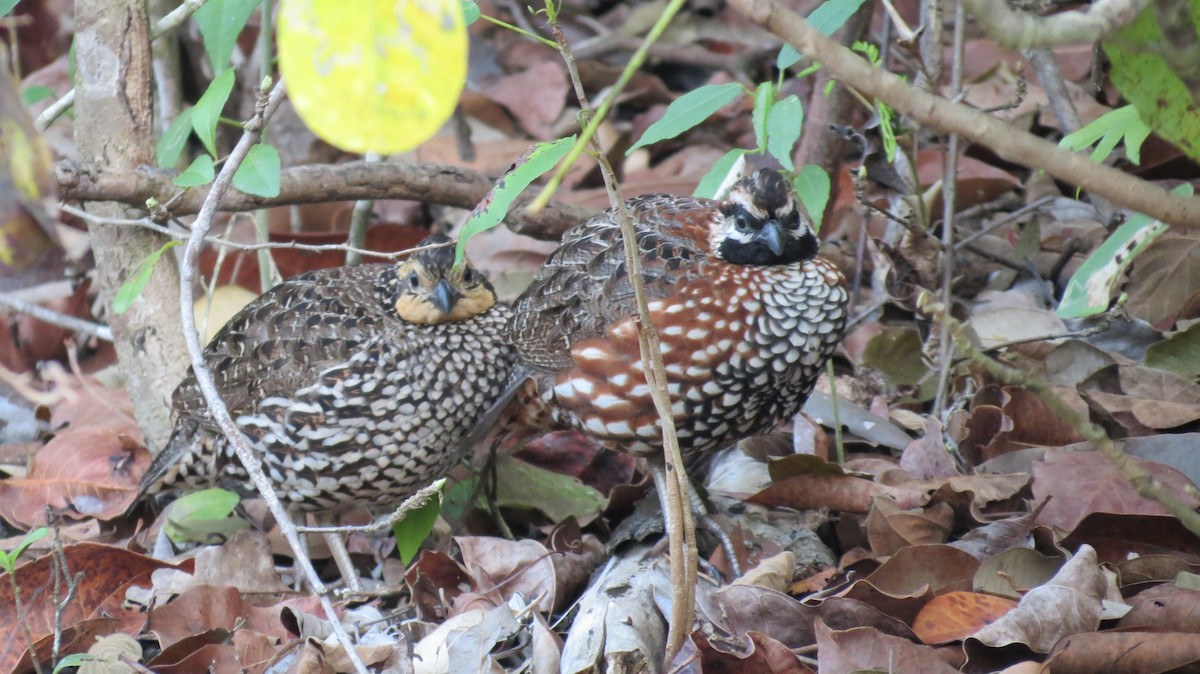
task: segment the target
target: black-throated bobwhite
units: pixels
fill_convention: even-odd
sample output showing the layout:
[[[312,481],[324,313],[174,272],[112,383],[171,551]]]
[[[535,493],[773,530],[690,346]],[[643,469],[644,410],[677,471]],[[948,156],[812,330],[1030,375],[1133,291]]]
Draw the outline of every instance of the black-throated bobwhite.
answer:
[[[246,306],[206,346],[205,358],[228,410],[250,442],[284,505],[295,511],[328,512],[354,506],[390,507],[447,472],[462,457],[458,443],[502,390],[517,360],[514,351],[501,339],[510,311],[498,302],[489,281],[468,264],[453,269],[453,246],[421,250],[401,262],[317,270],[285,281]],[[253,489],[238,458],[212,419],[191,371],[172,397],[177,419],[173,435],[141,481],[141,494],[219,486],[241,491]],[[449,244],[446,236],[433,235],[419,245]]]
[[[848,296],[843,276],[834,264],[818,255],[819,241],[785,179],[775,171],[763,168],[738,182],[724,201],[662,195],[639,196],[629,202],[652,320],[659,334],[677,434],[685,457],[720,449],[789,419],[802,407],[825,363],[840,341],[846,320]],[[640,360],[636,304],[626,265],[620,228],[614,216],[607,212],[569,230],[514,307],[507,331],[524,362],[533,367],[537,398],[528,389],[520,396],[539,409],[540,423],[575,428],[611,448],[662,461],[662,433]]]

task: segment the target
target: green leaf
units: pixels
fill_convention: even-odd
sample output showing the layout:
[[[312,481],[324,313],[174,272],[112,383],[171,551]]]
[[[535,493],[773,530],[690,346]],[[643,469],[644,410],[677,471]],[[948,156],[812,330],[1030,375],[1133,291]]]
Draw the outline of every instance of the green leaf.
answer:
[[[271,198],[279,195],[280,190],[280,180],[281,170],[280,159],[277,149],[270,145],[259,143],[251,148],[243,162],[238,168],[233,177],[233,185],[240,191],[257,196]]]
[[[775,103],[771,108],[766,122],[767,150],[770,155],[776,158],[787,171],[794,171],[792,151],[801,134],[804,116],[802,103],[795,94]]]
[[[1145,366],[1168,371],[1193,380],[1200,375],[1200,323],[1195,323],[1185,330],[1176,333],[1167,339],[1151,345],[1146,349]]]
[[[717,198],[732,185],[741,174],[744,167],[743,157],[748,151],[741,149],[732,149],[715,162],[712,167],[699,182],[692,196],[713,199]]]
[[[140,262],[127,280],[118,289],[113,300],[113,311],[119,315],[125,313],[131,307],[133,302],[139,297],[149,280],[154,266],[163,253],[176,246],[180,245],[183,241],[175,240],[167,243],[157,250],[153,252]]]
[[[195,13],[193,17],[202,35],[206,52],[210,59],[214,73],[220,73],[228,67],[237,39],[255,8],[261,4],[260,0],[207,0]]]
[[[1096,148],[1091,155],[1091,161],[1098,163],[1104,161],[1121,141],[1125,141],[1127,158],[1135,164],[1140,164],[1140,146],[1149,134],[1151,130],[1142,120],[1137,109],[1131,104],[1104,114],[1087,125],[1064,137],[1059,144],[1063,148],[1076,151],[1089,147],[1095,144]]]
[[[156,160],[159,167],[166,168],[174,168],[185,147],[192,130],[192,108],[186,108],[174,119],[156,145]]]
[[[775,96],[774,86],[768,82],[764,82],[757,87],[752,115],[752,124],[755,134],[757,146],[756,151],[760,153],[765,150],[767,142],[767,121]]]
[[[589,519],[604,508],[607,499],[596,490],[582,483],[578,479],[540,468],[511,457],[505,457],[496,462],[497,488],[496,501],[499,506],[537,510],[543,512],[552,522],[559,522],[571,516],[584,520]]]
[[[23,103],[27,106],[31,106],[56,94],[52,88],[42,85],[32,85],[24,89],[21,95]]]
[[[180,187],[193,187],[207,184],[213,181],[215,177],[214,163],[212,157],[205,153],[196,157],[190,165],[178,176],[171,182]]]
[[[477,4],[471,0],[462,0],[462,9],[466,25],[471,25],[480,18],[481,14],[480,10]]]
[[[1193,45],[1200,37],[1200,0],[1191,0],[1177,3],[1182,12],[1162,11],[1163,3],[1151,3],[1131,22],[1113,33],[1102,45],[1112,64],[1110,77],[1125,98],[1135,106],[1142,120],[1159,136],[1179,148],[1193,160],[1200,160],[1200,119],[1194,94],[1174,69],[1183,65],[1173,65],[1164,57],[1164,51],[1172,48],[1164,36],[1160,22],[1179,22],[1171,30],[1185,32]],[[1131,145],[1127,133],[1126,146]],[[1196,67],[1192,64],[1193,76]]]
[[[75,653],[64,657],[56,663],[51,674],[57,674],[67,668],[75,667],[79,667],[86,663],[101,659],[87,653]]]
[[[881,101],[877,101],[876,106],[879,119],[879,126],[884,150],[889,163],[894,163],[897,149],[894,120],[894,113],[892,109]]]
[[[211,542],[214,537],[227,537],[249,526],[247,521],[230,517],[240,500],[238,495],[227,490],[214,488],[202,490],[185,495],[173,502],[169,508],[164,529],[172,541],[179,542],[189,541],[203,543]]]
[[[15,7],[21,0],[0,0],[0,17],[5,17],[12,13]]]
[[[699,124],[721,108],[737,99],[744,92],[744,88],[738,82],[719,85],[705,85],[680,97],[670,104],[662,118],[652,124],[628,150],[627,155],[638,148],[657,142],[675,137]]]
[[[395,536],[397,547],[402,563],[407,566],[415,557],[421,545],[431,532],[441,511],[441,496],[440,492],[418,509],[408,512],[402,520],[393,525],[393,532]],[[440,482],[445,483],[444,477]]]
[[[476,207],[461,231],[456,250],[456,266],[463,262],[467,241],[472,237],[497,225],[502,221],[513,201],[534,180],[551,170],[572,148],[576,139],[575,135],[549,143],[536,143],[522,154]]]
[[[235,83],[235,72],[230,69],[223,72],[215,78],[193,108],[191,118],[193,129],[208,151],[214,157],[218,156],[215,141],[216,127],[222,111]]]
[[[792,181],[793,186],[799,199],[813,219],[814,232],[819,232],[822,222],[823,215],[830,195],[831,185],[829,176],[821,167],[814,165],[806,165],[797,172]]]
[[[1094,315],[1104,312],[1108,307],[1114,287],[1136,255],[1146,248],[1151,242],[1168,229],[1166,225],[1143,214],[1136,214],[1123,224],[1085,260],[1072,277],[1056,310],[1058,316],[1064,318],[1076,318]],[[1190,184],[1183,183],[1171,192],[1191,196],[1193,190]]]
[[[4,552],[0,552],[0,564],[8,573],[14,572],[15,562],[24,552],[29,546],[48,535],[49,529],[45,527],[40,527],[37,529],[31,530],[12,551]]]
[[[865,0],[828,0],[813,11],[806,19],[809,24],[824,35],[831,36],[836,31],[864,4]],[[792,66],[802,58],[801,54],[790,45],[785,44],[777,58],[777,69],[783,70]]]

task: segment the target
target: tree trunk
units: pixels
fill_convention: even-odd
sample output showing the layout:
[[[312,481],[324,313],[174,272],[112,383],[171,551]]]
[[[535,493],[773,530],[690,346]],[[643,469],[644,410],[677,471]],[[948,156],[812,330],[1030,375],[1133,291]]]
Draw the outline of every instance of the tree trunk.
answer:
[[[76,4],[76,66],[75,141],[79,159],[113,167],[130,168],[154,163],[151,50],[146,0],[78,0]],[[188,361],[181,334],[178,304],[179,275],[174,256],[166,255],[159,260],[142,295],[123,316],[111,311],[113,295],[142,259],[165,244],[169,240],[156,232],[134,227],[90,223],[89,228],[95,258],[101,310],[112,329],[117,351],[147,447],[156,450],[164,445],[171,431],[169,400],[174,387],[182,380]],[[86,204],[88,212],[104,218],[128,218],[137,215],[119,204],[109,202]]]

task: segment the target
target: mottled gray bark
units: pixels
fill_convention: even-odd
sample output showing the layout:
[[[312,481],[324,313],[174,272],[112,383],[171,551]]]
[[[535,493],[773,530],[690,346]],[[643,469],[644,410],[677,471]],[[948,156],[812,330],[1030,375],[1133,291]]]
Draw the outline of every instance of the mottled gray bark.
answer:
[[[75,140],[79,159],[115,168],[130,168],[154,163],[151,48],[146,0],[79,0],[76,4],[76,65]],[[173,255],[162,256],[141,296],[127,313],[118,316],[110,310],[116,290],[140,261],[168,241],[162,235],[139,228],[93,224],[89,226],[96,263],[99,297],[106,314],[101,317],[111,326],[115,345],[147,446],[156,451],[170,434],[169,395],[183,376],[187,362],[178,313],[178,271]],[[101,217],[118,218],[133,216],[121,203],[87,203],[87,210]]]

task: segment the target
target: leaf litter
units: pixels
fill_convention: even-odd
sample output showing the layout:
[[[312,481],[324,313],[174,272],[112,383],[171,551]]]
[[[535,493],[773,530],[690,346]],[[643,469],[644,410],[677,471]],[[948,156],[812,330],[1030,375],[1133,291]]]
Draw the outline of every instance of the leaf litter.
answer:
[[[678,671],[839,672],[883,667],[891,671],[1185,671],[1200,662],[1196,601],[1200,583],[1200,540],[1134,487],[1072,427],[1055,416],[1029,387],[996,380],[967,360],[952,361],[946,415],[930,415],[937,381],[937,328],[913,305],[919,289],[936,289],[945,259],[929,236],[866,214],[843,167],[823,225],[824,249],[856,283],[863,319],[848,337],[833,370],[793,427],[717,459],[709,493],[748,567],[740,580],[702,574],[696,628],[676,660]],[[252,526],[159,562],[143,552],[162,523],[125,514],[149,458],[124,388],[102,382],[112,355],[96,342],[76,337],[80,368],[64,369],[66,332],[5,317],[3,402],[25,418],[22,444],[4,445],[0,503],[8,551],[52,512],[57,530],[28,548],[11,575],[24,600],[19,614],[9,578],[0,583],[0,671],[32,671],[29,643],[46,666],[56,626],[66,653],[125,652],[157,671],[351,671],[313,595],[293,589],[290,555],[259,504],[243,504]],[[659,668],[671,587],[666,562],[652,535],[607,546],[647,489],[631,462],[568,434],[544,438],[503,465],[498,509],[517,539],[506,539],[482,501],[465,497],[453,522],[443,521],[407,570],[387,537],[354,536],[352,558],[376,582],[371,596],[338,602],[339,620],[357,626],[360,658],[381,672],[415,655],[418,672],[653,670]],[[955,309],[990,353],[1038,375],[1076,410],[1102,425],[1151,476],[1196,507],[1199,360],[1192,344],[1200,308],[1195,236],[1168,231],[1148,245],[1113,287],[1130,298],[1105,331],[1053,311],[1068,281],[1107,233],[1095,208],[1046,178],[973,148],[959,166],[958,227],[973,241],[956,252]],[[574,134],[578,106],[557,61],[505,31],[475,25],[471,42],[497,57],[472,61],[478,84],[462,101],[475,158],[461,157],[461,138],[447,130],[414,151],[416,158],[501,172],[532,142]],[[716,19],[689,13],[658,67],[639,72],[621,97],[622,112],[602,129],[601,144],[616,159],[686,91],[753,79],[745,64],[764,59],[742,19],[726,7]],[[690,192],[728,148],[753,146],[750,101],[744,97],[701,124],[623,158],[624,193]],[[472,240],[471,256],[511,298],[553,246],[499,231]],[[1016,54],[972,38],[969,65],[967,102],[985,109],[1017,100]],[[431,224],[429,209],[384,205],[396,220],[371,227],[368,247],[403,250]],[[341,240],[351,204],[297,207],[296,214],[340,231],[272,224],[272,240]],[[1086,122],[1110,110],[1084,89],[1092,51],[1057,50],[1071,98]],[[1041,84],[1029,82],[1020,104],[995,113],[1016,123],[1058,129]],[[913,190],[927,191],[920,208],[940,210],[941,151],[927,147],[915,157]],[[584,166],[570,173],[562,199],[598,208],[606,204],[598,174]],[[256,255],[237,253],[222,262],[221,282],[259,291]],[[278,137],[285,164],[319,160],[320,144],[299,128]],[[891,184],[867,182],[863,198],[899,214],[914,212],[914,201]],[[275,256],[285,276],[340,262],[341,256],[279,250]],[[620,67],[600,56],[578,64],[590,92],[612,85]],[[637,12],[618,3],[572,31],[619,31]],[[1181,166],[1180,155],[1150,140],[1135,173]],[[57,617],[50,601],[59,563],[78,581],[71,600]],[[87,292],[59,294],[58,310],[88,318]],[[64,80],[66,54],[29,82]],[[1186,160],[1172,179],[1196,182],[1200,170]],[[855,110],[845,122],[870,135],[868,114]],[[313,554],[327,579],[337,575],[314,539]],[[253,240],[246,222],[234,219],[230,237]],[[714,548],[711,569],[729,569],[722,549]],[[202,270],[212,276],[219,256],[209,249]],[[15,284],[40,282],[27,264]],[[459,467],[452,476],[472,485],[470,470]],[[839,432],[847,460],[836,462]]]

